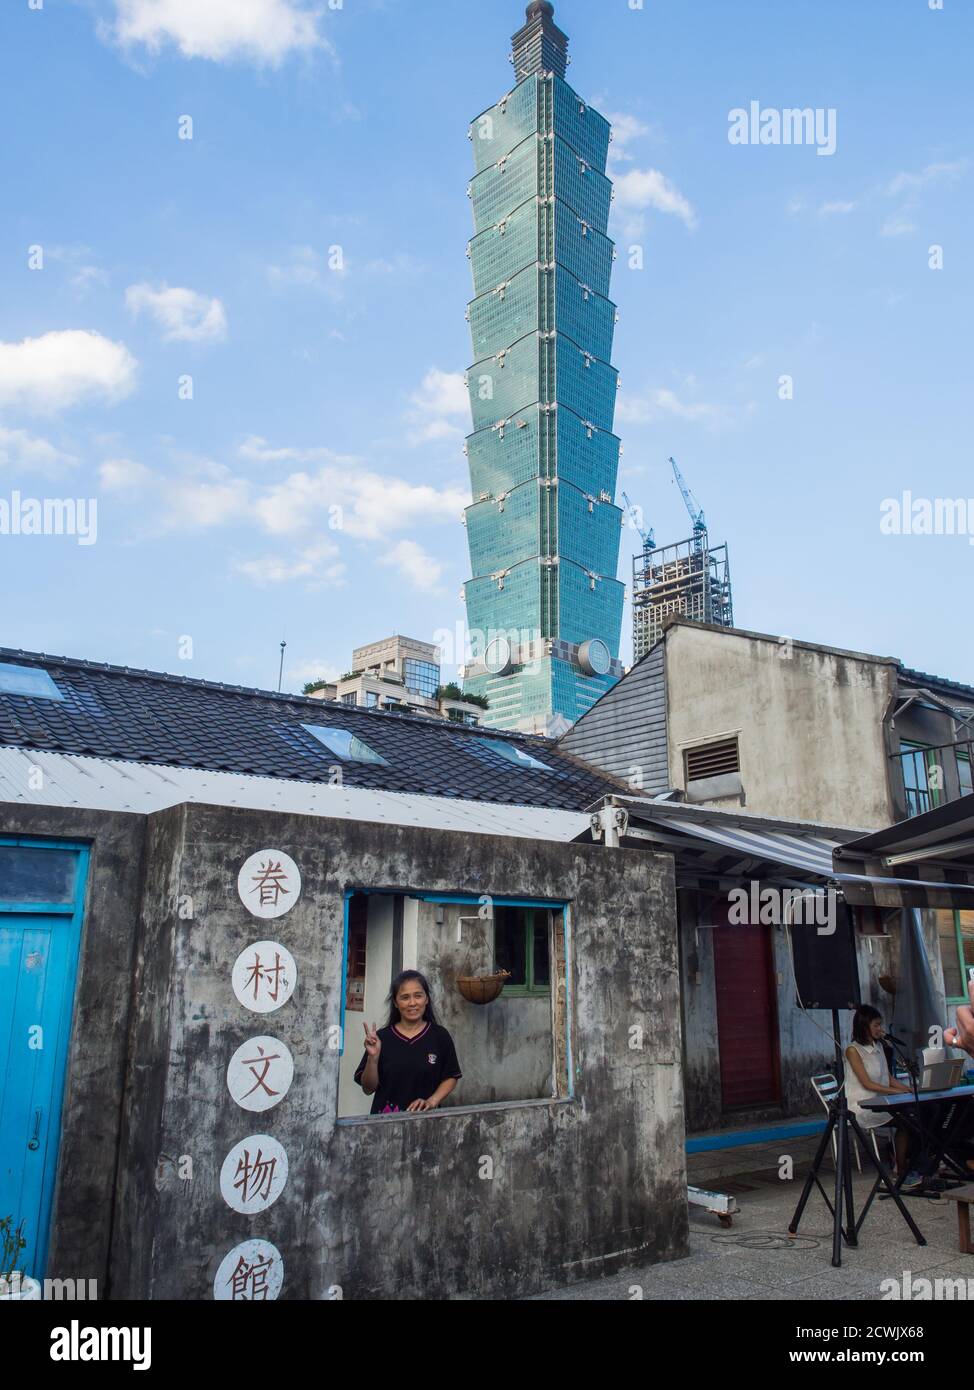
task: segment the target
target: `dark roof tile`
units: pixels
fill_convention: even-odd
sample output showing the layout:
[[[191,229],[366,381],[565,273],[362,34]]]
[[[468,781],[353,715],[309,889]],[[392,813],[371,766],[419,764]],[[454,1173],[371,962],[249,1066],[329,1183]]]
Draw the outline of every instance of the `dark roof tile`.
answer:
[[[46,669],[66,698],[57,700],[0,693],[0,745],[56,752],[312,782],[329,780],[332,767],[339,767],[348,786],[492,802],[581,810],[608,794],[629,788],[547,740],[525,735],[509,735],[426,717],[370,710],[308,698],[0,648],[0,662]],[[342,761],[305,731],[301,724],[318,724],[350,732],[386,760],[386,765]],[[520,767],[501,756],[492,758],[474,739],[510,743],[550,766],[550,772]]]

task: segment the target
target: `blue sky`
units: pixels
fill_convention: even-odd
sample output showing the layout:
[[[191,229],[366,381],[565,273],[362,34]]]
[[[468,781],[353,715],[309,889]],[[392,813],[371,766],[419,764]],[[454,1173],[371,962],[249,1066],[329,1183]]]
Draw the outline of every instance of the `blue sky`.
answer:
[[[285,687],[348,669],[352,646],[397,631],[428,639],[461,623],[468,554],[459,515],[469,496],[462,440],[469,427],[459,374],[468,366],[470,120],[512,86],[508,41],[524,15],[517,0],[343,0],[46,0],[4,1],[0,23],[0,89],[7,135],[0,150],[0,496],[97,498],[97,544],[66,536],[0,536],[1,644],[273,688],[281,636],[288,640]],[[972,682],[974,659],[963,622],[974,557],[967,535],[887,535],[879,527],[884,498],[970,498],[973,142],[969,97],[974,8],[967,0],[735,0],[559,0],[556,18],[571,37],[571,85],[614,121],[617,340],[624,486],[663,540],[683,538],[689,525],[666,461],[675,454],[706,511],[713,539],[730,542],[737,625],[886,655]],[[750,105],[835,109],[837,148],[730,144],[728,112]],[[636,533],[625,529],[620,575],[629,580]],[[930,246],[943,247],[943,270],[930,269]],[[630,246],[643,247],[643,269],[630,268]],[[783,376],[793,378],[793,399],[779,399]]]

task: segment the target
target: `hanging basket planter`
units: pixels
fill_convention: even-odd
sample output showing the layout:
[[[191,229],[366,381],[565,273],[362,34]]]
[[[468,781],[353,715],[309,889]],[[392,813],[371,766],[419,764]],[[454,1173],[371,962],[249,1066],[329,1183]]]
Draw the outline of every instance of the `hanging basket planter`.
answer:
[[[456,981],[459,992],[467,1001],[477,1005],[485,1005],[497,999],[511,976],[507,970],[494,974],[476,977],[468,976],[459,976]]]

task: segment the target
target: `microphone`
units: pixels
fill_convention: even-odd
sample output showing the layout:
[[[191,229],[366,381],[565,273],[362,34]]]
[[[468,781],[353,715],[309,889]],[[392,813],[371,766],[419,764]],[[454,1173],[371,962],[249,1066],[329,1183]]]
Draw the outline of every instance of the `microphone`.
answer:
[[[891,1032],[887,1031],[882,1035],[887,1039],[904,1047],[908,1046],[907,1042]]]

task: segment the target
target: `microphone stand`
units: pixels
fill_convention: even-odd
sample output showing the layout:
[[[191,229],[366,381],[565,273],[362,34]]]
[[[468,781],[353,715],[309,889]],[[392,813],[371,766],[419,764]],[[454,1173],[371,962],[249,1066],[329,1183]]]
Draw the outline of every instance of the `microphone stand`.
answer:
[[[852,1249],[857,1247],[859,1233],[875,1194],[882,1185],[896,1205],[918,1245],[926,1245],[926,1241],[913,1220],[884,1164],[878,1158],[849,1107],[844,1080],[829,1105],[829,1118],[788,1230],[789,1235],[796,1236],[813,1187],[818,1188],[833,1218],[832,1266],[840,1267],[843,1242]],[[861,1149],[877,1175],[873,1190],[857,1220],[854,1205],[851,1164],[853,1135],[859,1140]],[[834,1201],[830,1199],[821,1182],[819,1176],[833,1133],[836,1138]],[[831,1009],[837,1078],[844,1075],[844,1059],[841,1045],[838,1010]]]
[[[914,1113],[921,1143],[926,1151],[927,1143],[927,1137],[921,1116],[919,1093],[919,1069],[916,1062],[915,1053],[912,1058],[905,1049],[906,1045],[889,1033],[885,1033],[882,1038],[889,1043],[891,1049],[904,1068],[910,1080],[912,1093],[915,1104],[915,1109]],[[903,1178],[897,1180],[896,1187],[898,1191]],[[879,1200],[887,1200],[886,1195],[881,1195]]]

